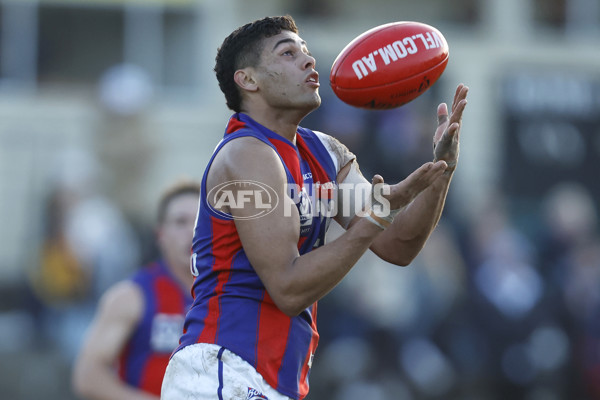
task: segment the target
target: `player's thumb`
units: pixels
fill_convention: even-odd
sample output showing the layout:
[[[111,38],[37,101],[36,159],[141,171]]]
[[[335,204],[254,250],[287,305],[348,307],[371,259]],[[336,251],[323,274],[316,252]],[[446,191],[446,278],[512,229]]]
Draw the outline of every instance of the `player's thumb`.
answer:
[[[380,184],[384,182],[384,180],[382,176],[378,174],[377,174],[373,176],[372,181],[372,185]]]

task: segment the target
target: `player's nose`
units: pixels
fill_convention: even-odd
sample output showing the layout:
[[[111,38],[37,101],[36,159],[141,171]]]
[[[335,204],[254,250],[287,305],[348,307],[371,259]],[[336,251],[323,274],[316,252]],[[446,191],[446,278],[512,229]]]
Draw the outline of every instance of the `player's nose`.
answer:
[[[303,68],[306,69],[313,68],[313,70],[316,66],[316,60],[312,55],[306,54],[305,55],[305,59],[303,62]]]

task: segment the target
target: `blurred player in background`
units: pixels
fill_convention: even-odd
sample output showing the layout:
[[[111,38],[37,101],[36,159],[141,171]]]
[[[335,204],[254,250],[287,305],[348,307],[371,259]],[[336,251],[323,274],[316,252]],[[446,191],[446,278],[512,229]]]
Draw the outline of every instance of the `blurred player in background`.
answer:
[[[215,150],[203,178],[203,190],[193,244],[192,271],[197,276],[193,288],[195,301],[186,318],[181,344],[173,355],[165,374],[162,391],[162,400],[197,399],[263,399],[274,400],[301,399],[308,394],[308,379],[318,341],[316,323],[317,301],[334,288],[369,248],[384,260],[400,265],[408,265],[420,251],[439,220],[458,157],[458,139],[468,88],[459,84],[449,113],[445,103],[437,107],[438,127],[433,138],[435,160],[424,164],[398,184],[386,187],[378,174],[369,182],[360,173],[354,156],[346,147],[330,136],[299,127],[301,120],[320,105],[319,76],[306,43],[299,36],[294,20],[287,16],[262,19],[239,28],[226,38],[217,54],[215,71],[228,105],[235,113],[229,120],[224,137]],[[338,212],[335,218],[347,231],[333,242],[325,244],[325,235],[332,215],[322,211],[336,204]],[[367,187],[366,202],[353,191]]]
[[[128,280],[120,282],[107,290],[100,300],[97,313],[81,349],[73,371],[73,384],[75,392],[85,399],[104,400],[159,399],[162,379],[171,353],[177,345],[181,335],[184,317],[192,301],[190,290],[193,280],[190,270],[190,251],[194,224],[197,212],[200,189],[198,183],[185,181],[174,185],[164,192],[158,206],[156,239],[162,258],[140,270]]]

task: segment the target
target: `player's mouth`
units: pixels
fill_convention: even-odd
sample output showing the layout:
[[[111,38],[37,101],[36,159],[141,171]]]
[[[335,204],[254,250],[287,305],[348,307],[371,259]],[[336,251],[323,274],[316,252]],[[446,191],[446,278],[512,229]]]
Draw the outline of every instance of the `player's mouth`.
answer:
[[[319,79],[319,75],[318,72],[315,71],[311,73],[306,80],[306,83],[311,87],[317,88],[320,87]]]

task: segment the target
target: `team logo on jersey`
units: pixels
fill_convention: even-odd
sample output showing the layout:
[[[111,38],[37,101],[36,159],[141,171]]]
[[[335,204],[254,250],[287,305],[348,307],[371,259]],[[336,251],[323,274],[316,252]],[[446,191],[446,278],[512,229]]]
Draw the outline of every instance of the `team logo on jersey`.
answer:
[[[164,353],[171,353],[178,345],[183,327],[184,317],[178,314],[171,314],[159,313],[153,318],[151,330],[150,345],[154,351]]]
[[[246,220],[259,218],[268,214],[273,211],[280,201],[277,192],[268,185],[257,181],[249,180],[235,180],[222,183],[214,187],[208,192],[207,198],[208,207],[213,211],[224,218],[231,219]],[[243,215],[236,214],[232,215],[235,210],[243,210]]]
[[[301,186],[296,184],[288,184],[286,188],[286,192],[295,205],[299,213],[300,217],[301,226],[311,225],[313,217],[326,218],[331,218],[335,216],[337,212],[337,204],[336,199],[337,185],[332,181],[324,183],[316,182]],[[287,217],[292,215],[291,208],[286,207],[283,212]]]
[[[248,394],[246,400],[268,400],[268,397],[263,394],[257,390],[252,388],[248,387]]]
[[[312,228],[314,212],[313,202],[309,193],[307,192],[306,187],[293,184],[288,184],[286,187],[286,191],[293,204],[287,204],[284,210],[284,215],[288,217],[293,215],[292,209],[295,207],[298,213],[300,222],[300,235],[305,236],[309,234]]]
[[[299,197],[299,201],[297,205],[300,216],[300,223],[301,227],[308,226],[312,224],[312,203],[310,198],[304,187],[301,190]]]

